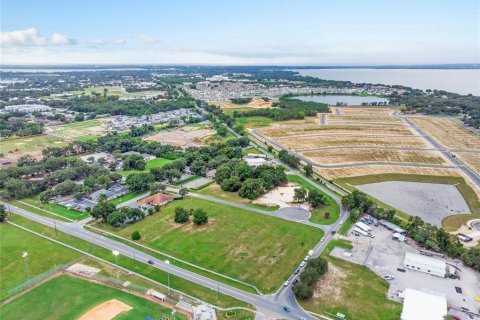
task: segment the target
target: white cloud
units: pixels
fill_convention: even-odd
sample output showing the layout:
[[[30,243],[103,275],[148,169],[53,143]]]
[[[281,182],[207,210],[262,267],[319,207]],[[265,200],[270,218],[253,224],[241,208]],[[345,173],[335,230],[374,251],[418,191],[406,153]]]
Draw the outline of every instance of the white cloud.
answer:
[[[118,45],[122,45],[126,44],[126,41],[122,38],[117,38],[113,43]]]
[[[146,44],[153,44],[158,42],[158,39],[154,37],[141,34],[142,35],[138,35],[137,38],[138,40]]]
[[[77,44],[76,40],[67,37],[58,33],[55,33],[49,38],[44,37],[39,35],[36,28],[27,28],[29,29],[3,32],[0,33],[0,45],[5,46],[41,46],[70,45]]]

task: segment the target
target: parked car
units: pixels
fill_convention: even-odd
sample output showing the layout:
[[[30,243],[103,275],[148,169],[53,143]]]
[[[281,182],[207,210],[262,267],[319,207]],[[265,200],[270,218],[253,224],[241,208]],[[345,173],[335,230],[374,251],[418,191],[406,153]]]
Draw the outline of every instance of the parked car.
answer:
[[[292,285],[296,285],[296,282],[297,284],[299,280],[297,279],[295,279],[292,284]]]
[[[390,275],[385,275],[383,278],[388,281],[396,279],[393,277],[395,276]]]
[[[288,286],[290,284],[290,280],[286,280],[288,281],[285,281],[284,286]]]
[[[305,260],[304,262],[303,260],[300,265],[300,267],[304,267],[306,264]]]
[[[153,265],[154,265],[154,262],[152,260],[148,260],[148,264]]]
[[[300,269],[296,269],[294,273],[294,274],[298,274],[300,271]]]

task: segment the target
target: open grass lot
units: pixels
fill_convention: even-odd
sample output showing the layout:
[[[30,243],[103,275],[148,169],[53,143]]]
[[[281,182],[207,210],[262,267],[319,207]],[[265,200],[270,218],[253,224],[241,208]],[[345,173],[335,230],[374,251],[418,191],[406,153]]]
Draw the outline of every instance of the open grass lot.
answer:
[[[133,319],[144,319],[149,316],[153,319],[164,319],[164,317],[171,317],[171,310],[144,298],[115,289],[107,286],[72,277],[67,275],[60,275],[44,283],[14,300],[6,304],[0,308],[0,318],[5,319],[76,319],[91,309],[100,304],[115,298],[133,308],[128,311],[120,314],[114,318],[121,320]],[[184,315],[177,313],[176,317],[179,319],[187,319]]]
[[[97,141],[99,137],[98,135],[87,135],[85,136],[76,137],[75,140],[77,141],[85,142],[92,141]]]
[[[344,136],[340,135],[338,136],[330,135],[332,136],[315,137],[317,138],[305,137],[283,139],[279,140],[284,147],[294,150],[328,147],[349,147],[353,146],[357,147],[360,146],[371,147],[369,146],[378,147],[389,147],[424,148],[428,147],[424,139],[420,137],[399,137],[377,136]]]
[[[90,95],[94,92],[98,94],[103,95],[104,93],[104,89],[108,89],[107,94],[110,95],[122,95],[124,92],[123,88],[115,86],[101,86],[97,87],[91,87],[85,88],[82,90],[70,91],[64,92],[67,93],[73,94],[75,95],[79,95],[83,94]]]
[[[81,257],[81,254],[77,252],[42,238],[11,225],[4,223],[0,225],[0,272],[1,276],[0,287],[0,297],[3,297],[7,291],[27,281],[25,269],[25,262],[22,256],[24,251],[28,251],[28,268],[30,277],[32,278],[51,269],[56,265],[70,263]]]
[[[469,149],[480,150],[480,137],[476,136],[476,135],[448,118],[424,116],[410,117],[410,119],[418,126],[429,134],[445,147],[455,149]]]
[[[63,125],[46,127],[46,130],[61,136],[67,139],[89,140],[93,138],[93,136],[99,136],[105,134],[104,129],[102,126],[102,122],[107,118],[103,119],[95,119],[72,123]]]
[[[107,250],[70,235],[61,232],[55,233],[54,229],[42,225],[17,215],[12,214],[9,219],[13,222],[31,230],[94,255],[115,264],[115,259],[110,250]],[[217,295],[217,291],[208,289],[183,279],[170,275],[170,287],[195,297],[201,297],[203,301],[223,307],[250,307],[249,304],[243,302],[222,294]],[[139,263],[127,257],[120,255],[118,258],[118,264],[123,267],[149,278],[162,284],[167,286],[167,273],[147,265]]]
[[[135,170],[124,170],[118,171],[122,176],[126,177],[131,174],[134,173],[149,172],[151,168],[159,167],[163,167],[165,165],[174,161],[174,160],[167,159],[163,158],[157,158],[147,162],[146,165],[145,169],[143,171]]]
[[[279,206],[270,207],[258,204],[253,204],[251,200],[239,196],[237,192],[233,192],[223,191],[217,183],[213,183],[195,192],[197,193],[213,197],[223,200],[230,201],[236,203],[243,204],[255,208],[268,211],[274,211],[279,209]]]
[[[262,152],[256,148],[252,147],[250,147],[242,151],[242,155],[254,154],[258,154],[258,155],[262,154]]]
[[[11,200],[7,201],[3,199],[2,200],[12,205],[29,211],[38,215],[56,219],[57,220],[61,221],[70,222],[71,220],[55,214],[49,211],[43,211],[36,207],[32,207],[32,206],[25,203],[20,202],[16,200]]]
[[[326,256],[329,263],[329,270],[321,279],[318,284],[313,298],[306,301],[300,301],[300,303],[306,310],[315,312],[319,314],[326,315],[322,312],[328,312],[334,314],[338,312],[345,314],[347,319],[358,320],[368,319],[371,320],[390,320],[399,319],[401,311],[401,304],[391,301],[387,299],[388,283],[364,266],[354,264],[332,257]]]
[[[90,215],[86,212],[81,212],[71,209],[62,206],[55,203],[44,203],[40,201],[36,196],[31,198],[25,198],[21,200],[21,201],[26,203],[34,207],[42,209],[59,215],[73,220],[82,220],[88,217]]]
[[[253,117],[242,117],[236,118],[237,122],[247,128],[256,128],[269,126],[274,121],[271,119],[266,117],[260,116],[255,116]]]
[[[401,311],[401,305],[387,299],[388,282],[379,277],[365,266],[359,265],[329,256],[330,251],[337,246],[347,249],[352,249],[352,244],[345,240],[331,240],[322,254],[329,262],[329,270],[320,280],[317,284],[313,298],[305,301],[300,301],[300,304],[307,310],[322,314],[324,312],[335,313],[340,312],[346,315],[348,319],[377,319],[381,320],[394,319],[398,319]]]
[[[326,204],[319,207],[311,211],[311,217],[309,220],[312,222],[321,224],[326,225],[332,224],[338,219],[340,212],[340,208],[336,202],[328,195],[324,194],[326,198],[327,202]],[[316,188],[298,176],[294,175],[287,175],[288,181],[297,183],[309,190],[314,190]],[[330,217],[326,220],[325,216],[326,211],[330,213]]]
[[[115,205],[117,205],[132,199],[142,194],[144,192],[131,192],[124,195],[114,199],[110,200],[109,202]]]
[[[328,114],[328,121],[345,121],[368,122],[373,122],[394,123],[399,123],[402,121],[399,117],[382,114],[359,114],[361,113],[353,114],[349,114],[341,113],[340,115],[332,114]]]
[[[383,149],[357,149],[346,148],[342,149],[330,149],[326,150],[301,152],[300,154],[318,164],[329,165],[365,162],[399,162],[414,163],[437,164],[442,164],[446,162],[439,152],[435,151],[421,151],[405,150]]]
[[[480,219],[480,214],[459,214],[455,215],[452,215],[447,217],[442,221],[442,225],[445,230],[451,232],[457,231],[461,226],[466,224],[469,221],[475,219]]]
[[[293,271],[304,255],[319,241],[323,234],[320,230],[307,226],[222,205],[196,198],[186,197],[185,199],[173,202],[163,208],[156,214],[127,227],[112,231],[122,236],[129,237],[133,231],[138,230],[142,236],[141,243],[201,266],[257,286],[261,290],[269,292],[276,289]],[[173,222],[174,207],[201,208],[209,212],[209,223],[203,226],[194,226],[192,222],[185,224],[177,224]]]
[[[42,159],[42,150],[51,147],[60,147],[68,145],[64,140],[48,135],[36,135],[38,136],[33,136],[10,138],[4,140],[0,140],[0,152],[3,156],[0,159],[0,163],[10,162],[14,165],[20,157],[27,154],[32,156],[38,159]]]
[[[440,176],[413,175],[403,174],[383,174],[381,175],[371,175],[347,178],[335,180],[337,183],[348,188],[352,186],[371,183],[387,181],[408,181],[413,182],[436,183],[455,185],[458,189],[466,201],[472,213],[480,213],[480,202],[478,197],[474,190],[468,185],[462,177]]]

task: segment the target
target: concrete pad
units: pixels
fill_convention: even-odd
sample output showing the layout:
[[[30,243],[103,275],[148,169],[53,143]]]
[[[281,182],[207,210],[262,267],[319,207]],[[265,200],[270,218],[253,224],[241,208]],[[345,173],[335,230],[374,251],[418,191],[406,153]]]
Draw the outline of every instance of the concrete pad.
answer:
[[[382,182],[355,186],[360,190],[399,210],[413,216],[418,216],[427,222],[440,227],[443,219],[448,216],[457,214],[470,213],[470,210],[465,200],[455,185],[399,181],[398,181],[388,181]]]

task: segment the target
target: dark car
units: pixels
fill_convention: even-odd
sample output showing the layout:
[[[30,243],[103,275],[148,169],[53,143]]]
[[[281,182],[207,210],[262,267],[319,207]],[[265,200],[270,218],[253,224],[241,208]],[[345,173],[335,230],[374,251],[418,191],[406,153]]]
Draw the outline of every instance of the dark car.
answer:
[[[295,279],[292,284],[293,284],[293,286],[297,283],[298,283],[299,280],[297,279]]]
[[[152,260],[148,260],[148,264],[153,265],[154,265],[154,262]]]
[[[283,308],[286,312],[290,312],[291,310],[286,304]]]
[[[336,231],[331,231],[331,234],[334,235],[336,234]]]
[[[294,273],[294,274],[298,274],[300,271],[300,269],[296,269]]]

